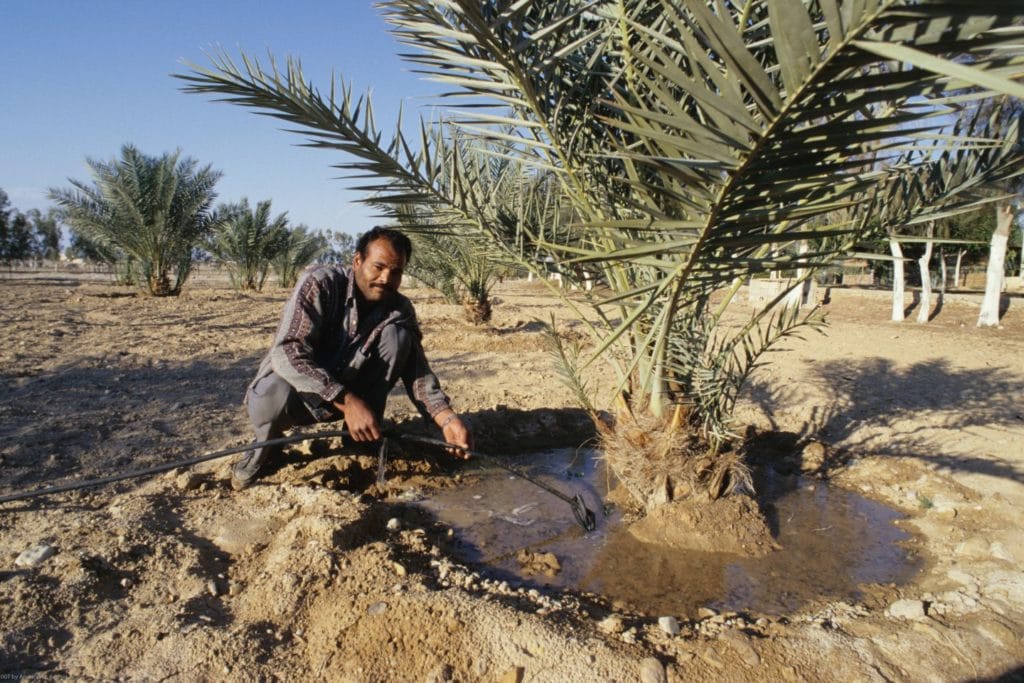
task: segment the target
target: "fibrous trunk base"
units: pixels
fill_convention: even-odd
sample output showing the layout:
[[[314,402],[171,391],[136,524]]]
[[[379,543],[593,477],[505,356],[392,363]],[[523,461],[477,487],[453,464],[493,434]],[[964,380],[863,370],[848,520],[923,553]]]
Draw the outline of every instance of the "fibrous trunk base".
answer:
[[[639,511],[647,512],[661,505],[677,500],[700,498],[713,500],[734,492],[752,491],[751,473],[738,453],[731,450],[713,451],[682,424],[670,418],[620,413],[613,423],[597,420],[601,442],[600,447],[606,464],[628,495],[627,499]]]

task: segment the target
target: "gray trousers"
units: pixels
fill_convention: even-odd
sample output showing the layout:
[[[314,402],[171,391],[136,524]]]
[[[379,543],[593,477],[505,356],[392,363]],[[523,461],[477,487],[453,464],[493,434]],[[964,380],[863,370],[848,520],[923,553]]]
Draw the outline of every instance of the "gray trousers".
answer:
[[[353,380],[346,384],[346,390],[362,398],[381,421],[388,395],[397,382],[407,363],[412,346],[411,332],[399,325],[387,325]],[[306,407],[296,390],[283,378],[273,372],[250,385],[245,398],[249,416],[257,442],[281,437],[285,431],[294,427],[313,424],[318,422]],[[234,466],[235,473],[242,478],[253,478],[262,466],[276,459],[283,447],[279,445],[259,448],[245,454]],[[342,412],[332,411],[334,415],[325,421],[343,420]]]

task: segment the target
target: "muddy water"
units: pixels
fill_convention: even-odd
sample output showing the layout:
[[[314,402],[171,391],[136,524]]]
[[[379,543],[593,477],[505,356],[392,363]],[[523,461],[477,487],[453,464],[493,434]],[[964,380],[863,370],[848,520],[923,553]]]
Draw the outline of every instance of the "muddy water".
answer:
[[[515,462],[531,475],[569,494],[581,493],[598,518],[598,531],[587,533],[575,523],[569,504],[501,469],[482,469],[467,478],[472,482],[419,503],[456,530],[456,553],[461,561],[479,564],[491,576],[532,584],[595,591],[653,615],[693,615],[699,607],[782,615],[815,600],[859,599],[862,584],[906,582],[918,567],[901,544],[910,537],[894,523],[902,516],[892,509],[851,492],[814,481],[795,479],[767,481],[761,484],[762,504],[782,549],[762,558],[744,558],[729,554],[675,550],[640,542],[628,532],[614,512],[606,517],[601,507],[605,484],[591,453],[561,450],[537,454]],[[562,570],[554,576],[526,573],[515,556],[523,548],[536,553],[555,553]]]

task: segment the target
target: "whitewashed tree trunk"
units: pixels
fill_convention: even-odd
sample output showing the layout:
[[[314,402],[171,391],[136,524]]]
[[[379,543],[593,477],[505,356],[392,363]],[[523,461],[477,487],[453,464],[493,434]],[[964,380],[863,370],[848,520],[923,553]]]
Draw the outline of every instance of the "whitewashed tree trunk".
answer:
[[[932,292],[929,267],[929,263],[931,258],[933,247],[933,243],[928,241],[923,255],[918,261],[919,270],[921,279],[921,291],[920,304],[917,317],[917,322],[923,324],[928,322],[930,313]],[[934,222],[929,222],[926,236],[930,238],[934,236]]]
[[[808,279],[800,282],[800,284],[788,293],[783,302],[783,306],[799,308],[809,304],[810,293],[811,289],[811,281]],[[801,241],[797,252],[802,256],[810,250],[807,241]],[[804,277],[807,271],[807,268],[797,268],[795,276],[798,280]]]
[[[954,288],[961,288],[961,271],[962,257],[966,254],[966,250],[960,249],[962,250],[958,250],[955,267],[954,276]]]
[[[889,243],[891,253],[894,259],[893,264],[893,281],[892,285],[893,289],[892,306],[892,320],[899,322],[904,320],[904,307],[905,293],[904,268],[902,248],[896,239],[890,238]]]
[[[1002,289],[1006,250],[1008,242],[1013,215],[1012,206],[1008,203],[1001,203],[996,207],[997,217],[997,224],[990,243],[990,252],[986,275],[986,288],[979,315],[977,326],[996,326],[999,322],[999,308]]]

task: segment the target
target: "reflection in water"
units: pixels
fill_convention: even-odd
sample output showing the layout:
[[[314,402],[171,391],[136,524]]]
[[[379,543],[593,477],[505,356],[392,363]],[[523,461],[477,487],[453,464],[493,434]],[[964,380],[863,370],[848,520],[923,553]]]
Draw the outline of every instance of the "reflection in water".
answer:
[[[440,494],[421,503],[439,519],[457,530],[459,560],[487,565],[490,573],[506,578],[527,578],[534,583],[594,591],[626,602],[650,614],[692,615],[699,606],[775,614],[791,611],[814,599],[858,599],[860,584],[889,582],[900,583],[909,579],[916,567],[899,544],[910,537],[892,523],[901,515],[888,507],[839,488],[829,487],[820,482],[788,481],[799,485],[795,490],[785,490],[786,480],[761,483],[765,511],[783,549],[760,558],[745,558],[730,554],[671,549],[638,541],[614,517],[601,516],[595,463],[590,453],[571,464],[572,450],[540,453],[529,459],[530,471],[568,493],[582,492],[588,504],[598,515],[598,531],[587,534],[574,522],[569,505],[525,481],[501,471],[481,470],[479,482]],[[563,568],[556,577],[523,577],[514,556],[520,548],[556,554]]]

